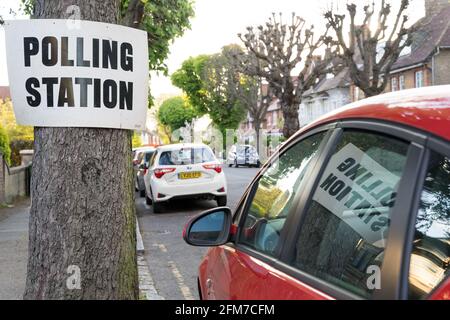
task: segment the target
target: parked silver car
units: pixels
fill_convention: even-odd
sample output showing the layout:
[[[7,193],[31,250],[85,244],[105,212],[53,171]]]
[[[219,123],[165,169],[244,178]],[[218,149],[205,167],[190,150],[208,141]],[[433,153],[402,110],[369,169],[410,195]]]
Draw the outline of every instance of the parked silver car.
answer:
[[[139,159],[140,162],[135,165],[135,176],[136,178],[135,183],[135,187],[136,191],[139,191],[141,197],[145,197],[145,193],[144,176],[146,173],[148,169],[149,165],[149,163],[152,157],[156,150],[156,148],[151,147],[140,151],[140,155]]]
[[[241,166],[256,167],[260,167],[261,163],[260,164],[259,156],[257,150],[254,146],[248,145],[233,145],[229,151],[226,163],[231,167],[234,165],[236,167]]]

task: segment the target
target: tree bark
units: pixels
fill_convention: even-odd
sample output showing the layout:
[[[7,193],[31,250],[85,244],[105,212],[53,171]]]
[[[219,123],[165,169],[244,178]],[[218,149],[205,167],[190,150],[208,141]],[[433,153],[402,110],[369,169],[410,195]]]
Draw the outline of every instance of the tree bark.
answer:
[[[300,127],[298,109],[298,105],[294,104],[296,105],[290,105],[282,106],[283,118],[284,118],[283,135],[286,139],[290,137],[298,131]]]
[[[134,196],[132,180],[131,147],[132,132],[128,130],[85,128],[35,128],[35,141],[31,188],[32,194],[29,229],[29,252],[26,286],[24,299],[138,299],[138,293]],[[67,1],[37,0],[33,18],[65,18],[67,6],[77,5],[81,12],[81,19],[111,23],[117,23],[118,15],[118,2],[114,0],[94,0],[90,1],[74,0]],[[77,268],[79,272],[79,288],[77,288]]]

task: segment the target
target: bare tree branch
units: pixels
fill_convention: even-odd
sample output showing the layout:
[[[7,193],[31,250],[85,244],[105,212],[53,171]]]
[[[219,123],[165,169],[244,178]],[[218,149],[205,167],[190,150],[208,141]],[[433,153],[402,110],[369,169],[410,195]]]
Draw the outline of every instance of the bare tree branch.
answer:
[[[316,38],[313,25],[307,28],[304,19],[293,13],[289,23],[284,22],[281,14],[273,14],[266,24],[257,28],[249,27],[244,35],[240,34],[238,36],[244,44],[250,58],[236,57],[240,62],[243,72],[250,76],[260,77],[268,83],[274,95],[279,99],[285,121],[283,131],[284,137],[289,137],[299,129],[298,108],[301,102],[303,92],[307,90],[316,83],[319,78],[331,70],[330,64],[333,59],[338,56],[337,43],[327,33],[330,26],[327,26],[327,32]],[[322,57],[316,53],[320,47],[326,47],[328,53],[326,57]],[[300,72],[296,76],[292,71],[301,66]]]
[[[375,13],[375,4],[363,6],[364,18],[361,24],[357,25],[355,21],[357,9],[357,5],[353,3],[347,5],[347,10],[349,14],[349,35],[348,46],[344,35],[346,31],[344,29],[345,15],[333,13],[332,10],[327,11],[324,16],[330,26],[334,30],[340,50],[343,54],[342,59],[344,63],[350,69],[350,76],[354,84],[362,90],[366,96],[371,96],[379,94],[383,92],[388,82],[388,77],[382,75],[388,75],[393,65],[398,58],[405,47],[411,45],[413,32],[416,30],[416,26],[406,27],[408,18],[404,13],[409,5],[409,0],[402,0],[399,8],[396,14],[393,26],[388,34],[387,31],[389,27],[388,23],[391,12],[391,4],[385,0],[381,0],[377,21],[377,26],[373,33],[371,30],[371,22],[372,18]],[[377,50],[383,50],[382,54]]]

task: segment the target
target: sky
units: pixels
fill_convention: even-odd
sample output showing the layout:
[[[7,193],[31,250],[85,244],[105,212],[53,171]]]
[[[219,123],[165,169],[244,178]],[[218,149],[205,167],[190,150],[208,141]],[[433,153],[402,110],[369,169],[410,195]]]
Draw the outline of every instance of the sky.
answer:
[[[343,11],[348,0],[195,0],[195,16],[191,21],[191,28],[182,37],[175,40],[170,49],[171,53],[166,62],[169,68],[169,73],[176,71],[187,58],[201,54],[209,54],[219,52],[222,47],[228,44],[235,43],[241,44],[237,34],[241,32],[244,33],[247,26],[256,26],[264,23],[273,12],[282,12],[285,17],[290,17],[292,11],[306,19],[307,23],[315,25],[317,29],[323,28],[324,22],[322,15],[332,5]],[[151,88],[153,96],[157,98],[162,95],[172,95],[181,93],[178,89],[171,85],[170,78],[152,73]],[[0,27],[0,86],[8,84],[6,65],[4,37],[4,30]],[[0,14],[5,19],[9,18],[9,9],[18,11],[20,0],[0,0]],[[409,11],[412,22],[423,16],[424,10],[423,0],[414,0]],[[358,4],[365,5],[369,0],[353,0]],[[398,3],[398,0],[392,0],[393,4]],[[22,15],[14,18],[24,18]]]

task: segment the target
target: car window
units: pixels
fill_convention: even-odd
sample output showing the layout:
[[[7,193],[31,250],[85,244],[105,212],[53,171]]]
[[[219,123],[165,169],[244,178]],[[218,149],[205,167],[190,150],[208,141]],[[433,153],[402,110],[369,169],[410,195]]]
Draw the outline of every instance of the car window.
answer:
[[[269,255],[274,256],[278,245],[281,232],[289,212],[292,206],[295,195],[299,193],[301,189],[301,183],[305,174],[306,170],[319,149],[319,146],[324,137],[325,133],[320,133],[305,139],[293,146],[280,156],[261,177],[257,183],[256,190],[246,213],[243,227],[239,241],[244,244],[254,249]]]
[[[431,155],[420,201],[418,214],[415,224],[415,231],[410,262],[409,277],[409,299],[418,299],[423,298],[439,285],[445,277],[449,275],[450,253],[450,159],[433,152]]]
[[[296,254],[291,264],[302,271],[364,297],[370,297],[377,286],[373,281],[374,277],[369,277],[380,271],[383,260],[392,209],[395,203],[398,185],[404,169],[409,144],[391,137],[359,131],[345,131],[334,153],[328,162],[314,193],[310,204],[304,213],[295,247]]]
[[[154,153],[154,151],[150,151],[152,152],[147,152],[146,151],[145,156],[143,160],[145,163],[146,164],[148,164],[150,161]]]
[[[150,160],[150,162],[149,167],[153,167],[155,163],[155,161],[158,155],[158,151],[156,150],[153,154]]]
[[[180,165],[197,164],[202,163],[211,162],[216,160],[213,154],[209,148],[184,148],[175,150],[163,151],[161,154],[159,161],[159,165]]]

